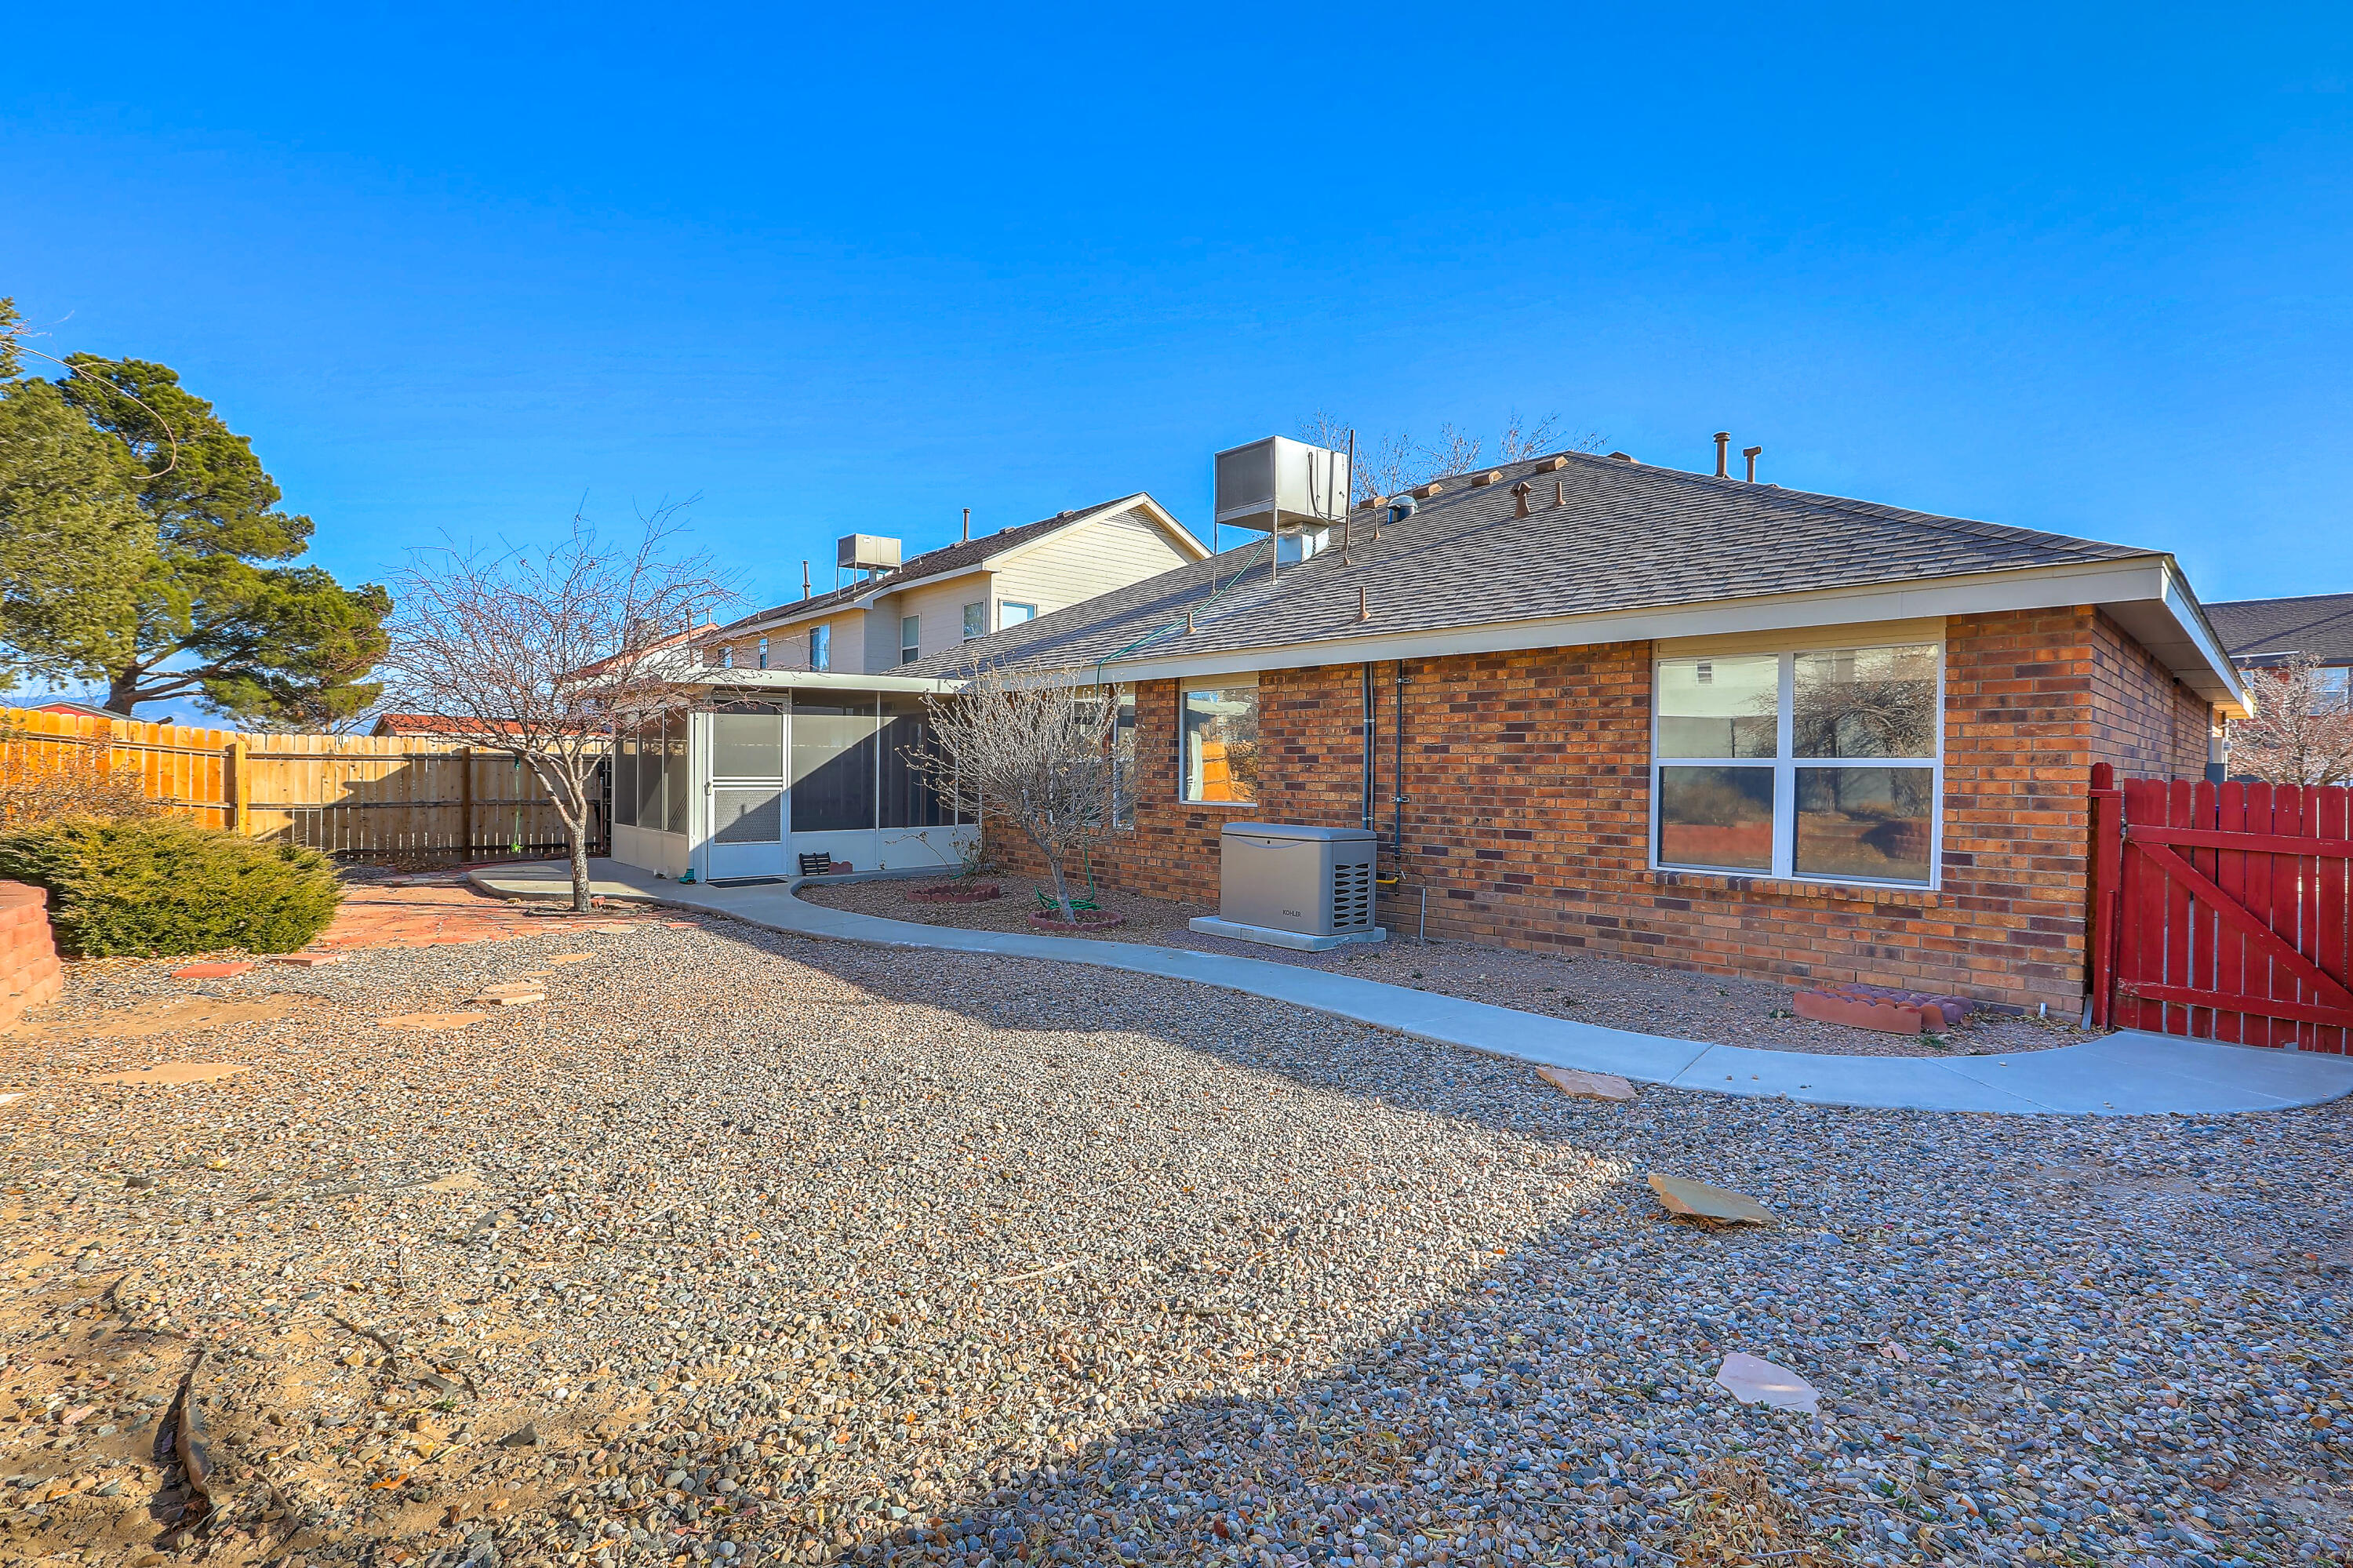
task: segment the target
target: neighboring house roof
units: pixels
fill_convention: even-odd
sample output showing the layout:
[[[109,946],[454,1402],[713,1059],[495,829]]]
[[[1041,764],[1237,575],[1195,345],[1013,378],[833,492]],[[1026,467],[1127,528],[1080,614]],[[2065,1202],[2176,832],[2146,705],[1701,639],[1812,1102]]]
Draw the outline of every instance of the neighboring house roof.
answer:
[[[1112,501],[956,543],[905,559],[898,569],[871,581],[863,578],[828,592],[780,604],[738,619],[719,628],[717,636],[725,637],[773,624],[786,624],[832,611],[864,607],[860,601],[902,590],[927,579],[936,579],[983,567],[996,558],[1042,541],[1059,531],[1144,504],[1198,556],[1206,557],[1208,549],[1145,493],[1136,493]]]
[[[491,720],[428,714],[387,714],[379,716],[369,734],[377,737],[429,738],[479,736],[490,734],[518,736],[526,733],[526,726],[512,720]],[[601,736],[606,733],[605,727],[583,725],[569,732],[579,735]]]
[[[458,733],[479,733],[486,727],[485,722],[431,714],[386,714],[379,716],[370,732],[373,736],[418,738],[439,736]],[[494,726],[502,733],[519,733],[522,726],[510,721],[501,721]]]
[[[61,715],[84,716],[118,721],[128,721],[132,716],[99,706],[70,700],[55,700],[37,704],[30,710]]]
[[[2232,658],[2244,664],[2277,662],[2298,653],[2322,664],[2353,664],[2353,593],[2220,602],[2207,606],[2209,615]]]
[[[1345,558],[1336,547],[1271,577],[1262,539],[912,664],[905,673],[943,673],[991,659],[1038,669],[1115,665],[1120,679],[1607,641],[1922,616],[1937,607],[1912,595],[1857,591],[2034,570],[2090,577],[2029,602],[2066,605],[2126,598],[2158,607],[2130,630],[2215,701],[2238,702],[2238,680],[2169,559],[2163,553],[1575,453],[1502,466],[1496,482],[1474,488],[1466,475],[1448,479],[1402,524],[1362,508],[1352,514],[1353,548]],[[1836,609],[1807,603],[1729,625],[1654,613],[1677,608],[1805,598],[1853,600]],[[1528,516],[1515,516],[1515,482],[1528,482]]]

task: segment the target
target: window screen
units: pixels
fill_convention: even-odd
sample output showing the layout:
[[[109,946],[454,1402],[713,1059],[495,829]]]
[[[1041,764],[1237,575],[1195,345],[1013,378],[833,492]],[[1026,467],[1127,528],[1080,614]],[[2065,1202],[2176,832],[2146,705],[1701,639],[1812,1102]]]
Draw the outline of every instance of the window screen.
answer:
[[[871,701],[855,704],[795,703],[791,711],[790,747],[793,832],[797,832],[863,830],[875,827],[876,766],[878,715]]]
[[[722,843],[771,843],[780,842],[782,822],[782,791],[772,788],[765,789],[720,789],[712,790],[712,840]]]
[[[880,734],[881,826],[886,828],[916,828],[946,825],[955,821],[951,805],[941,798],[917,760],[928,747],[930,733],[927,706],[920,697],[884,696]]]

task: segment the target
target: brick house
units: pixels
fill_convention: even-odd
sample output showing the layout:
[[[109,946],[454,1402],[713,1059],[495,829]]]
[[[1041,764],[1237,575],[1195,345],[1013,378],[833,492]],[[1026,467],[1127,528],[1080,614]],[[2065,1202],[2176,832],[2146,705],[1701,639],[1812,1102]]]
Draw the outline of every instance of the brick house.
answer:
[[[1220,825],[1238,817],[1373,828],[1381,834],[1385,924],[1410,928],[1425,888],[1431,935],[1539,951],[1584,950],[1772,980],[1854,980],[1957,991],[1999,1005],[2074,1013],[2084,1001],[2088,770],[2104,759],[2127,774],[2198,775],[2220,716],[2240,710],[2238,676],[2169,556],[1580,453],[1458,476],[1247,546],[970,644],[958,657],[1055,671],[1115,689],[1138,803],[1093,866],[1103,882],[1147,895],[1214,901]],[[1000,861],[1025,869],[1022,845],[992,840]],[[939,660],[906,673],[953,674]]]

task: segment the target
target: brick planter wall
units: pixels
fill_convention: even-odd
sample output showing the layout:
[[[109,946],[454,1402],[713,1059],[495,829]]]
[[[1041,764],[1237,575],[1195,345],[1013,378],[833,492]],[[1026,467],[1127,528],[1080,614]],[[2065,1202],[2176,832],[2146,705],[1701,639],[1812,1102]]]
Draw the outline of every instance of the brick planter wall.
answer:
[[[2071,1017],[2082,1002],[2088,768],[2107,759],[2127,771],[2198,773],[2204,764],[2209,708],[2093,608],[1950,619],[1947,630],[1943,883],[1935,893],[1650,870],[1647,864],[1651,648],[1641,642],[1408,662],[1402,861],[1409,888],[1427,884],[1431,934],[1537,951],[1592,950],[1679,967],[1791,981],[1847,980],[1948,993],[2027,1010],[2043,1002]],[[1176,684],[1147,682],[1137,692],[1137,824],[1113,836],[1094,862],[1103,882],[1149,895],[1215,903],[1220,824],[1240,816],[1345,826],[1362,821],[1362,671],[1351,664],[1261,674],[1261,802],[1250,808],[1207,808],[1176,802]],[[1394,663],[1377,665],[1377,821],[1387,870],[1396,784]],[[1039,874],[1028,847],[991,832],[989,850],[1011,869]],[[1383,923],[1411,932],[1418,895],[1383,899]]]
[[[14,1025],[27,1011],[53,1000],[62,991],[62,976],[47,913],[47,890],[12,882],[0,882],[0,1029]]]

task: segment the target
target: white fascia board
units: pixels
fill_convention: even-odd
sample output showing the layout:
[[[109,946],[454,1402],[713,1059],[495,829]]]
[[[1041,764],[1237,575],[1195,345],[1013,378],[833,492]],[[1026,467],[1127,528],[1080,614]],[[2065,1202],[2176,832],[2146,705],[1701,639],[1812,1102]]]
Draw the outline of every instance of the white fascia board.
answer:
[[[1142,508],[1197,561],[1208,558],[1208,548],[1146,493],[1140,493],[1072,516],[1062,525],[965,567],[904,581],[885,578],[874,585],[870,592],[852,601],[860,609],[871,608],[883,597],[954,581],[965,577],[994,572],[1059,538],[1064,533],[1113,514]]]
[[[1409,659],[1891,621],[2093,604],[2110,609],[2144,603],[2166,608],[2168,623],[2178,624],[2184,595],[2168,557],[2151,556],[1807,593],[1314,641],[1187,656],[1179,649],[1106,664],[1101,678],[1128,682]],[[2195,689],[2239,690],[2226,659],[2209,660],[2203,649],[2179,635],[2168,639],[2181,660],[2175,667]],[[1092,684],[1097,674],[1091,664],[1076,677]]]
[[[798,690],[881,693],[934,694],[960,690],[964,683],[952,679],[828,672],[730,669],[708,666],[677,683],[709,688]]]

